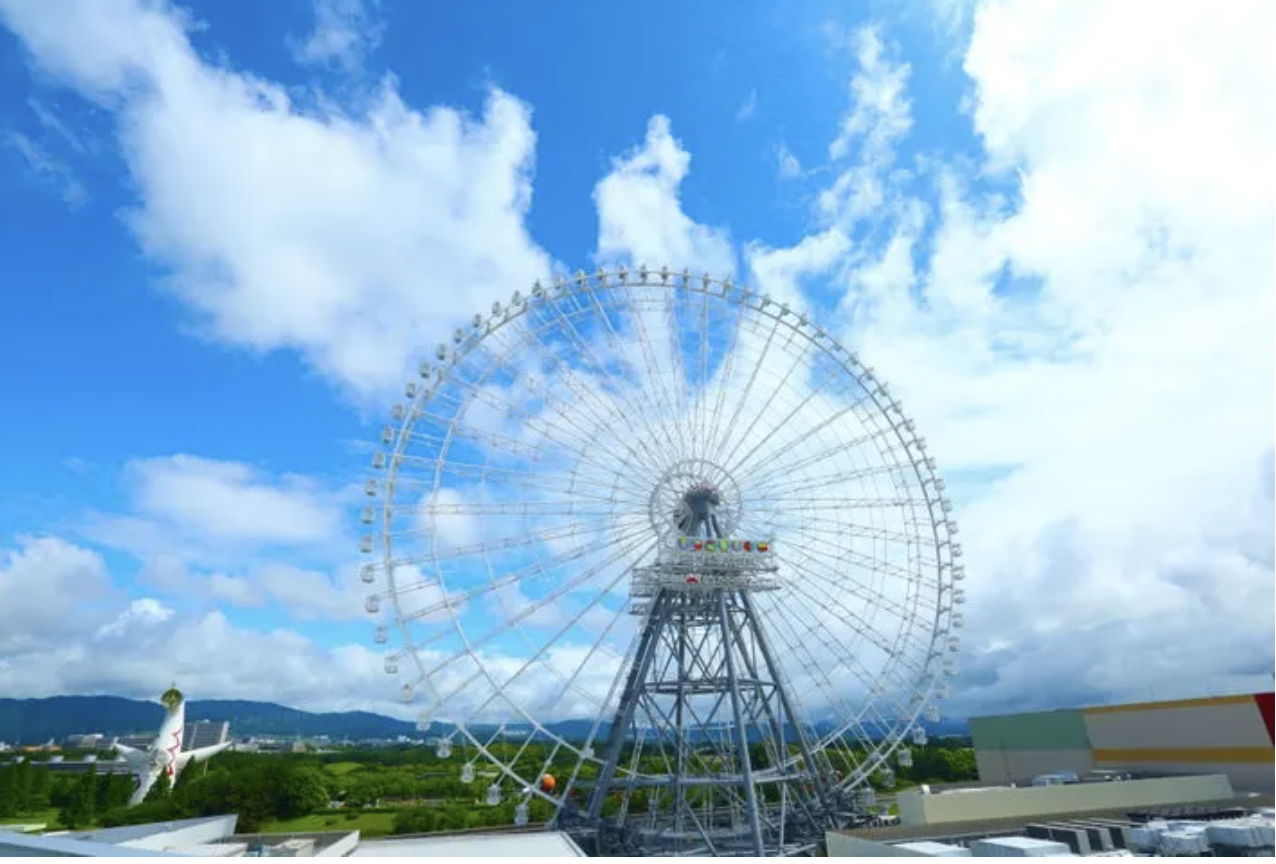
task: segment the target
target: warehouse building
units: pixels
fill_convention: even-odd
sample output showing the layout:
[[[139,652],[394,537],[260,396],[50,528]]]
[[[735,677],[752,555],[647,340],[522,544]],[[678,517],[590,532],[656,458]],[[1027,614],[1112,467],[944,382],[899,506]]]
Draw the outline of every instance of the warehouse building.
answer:
[[[969,725],[981,782],[992,784],[1029,784],[1039,776],[1069,771],[1080,777],[1100,772],[1128,774],[1137,778],[1198,774],[1224,774],[1237,792],[1272,792],[1274,783],[1273,716],[1273,693],[1129,704],[988,717],[970,718]]]

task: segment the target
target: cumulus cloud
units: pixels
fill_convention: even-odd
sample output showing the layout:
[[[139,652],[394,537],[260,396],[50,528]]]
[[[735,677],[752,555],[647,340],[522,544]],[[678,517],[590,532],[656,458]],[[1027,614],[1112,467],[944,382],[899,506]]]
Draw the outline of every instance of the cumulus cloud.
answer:
[[[357,591],[351,572],[342,572],[337,580],[325,573],[279,564],[271,564],[260,569],[255,575],[255,582],[271,596],[277,607],[302,620],[321,618],[329,620],[363,620],[366,616],[361,606],[362,592]]]
[[[249,465],[181,454],[172,456],[135,460],[125,467],[124,478],[132,509],[126,514],[99,514],[89,518],[84,531],[93,539],[143,556],[168,555],[214,563],[240,560],[239,556],[273,548],[326,548],[341,540],[342,511],[338,493],[318,486],[314,481],[294,476],[275,477]]]
[[[101,619],[98,604],[111,600],[113,589],[106,565],[98,554],[55,537],[19,537],[16,549],[0,549],[0,656],[46,648],[72,633],[90,631]]]
[[[445,332],[478,307],[548,274],[549,260],[525,232],[534,144],[529,107],[502,91],[492,90],[479,117],[444,105],[420,112],[405,103],[390,78],[358,99],[359,110],[343,111],[321,92],[295,94],[277,84],[203,60],[188,41],[186,16],[166,3],[2,0],[0,17],[16,32],[40,69],[114,113],[119,142],[139,195],[126,220],[145,253],[167,272],[161,284],[185,304],[209,338],[256,350],[294,349],[321,372],[354,394],[385,394],[404,377],[424,333]],[[346,10],[349,3],[322,3],[319,9]]]
[[[375,18],[374,12],[361,0],[313,0],[314,27],[306,38],[293,46],[293,53],[298,62],[309,64],[336,63],[348,70],[356,70],[361,67],[367,55],[377,48],[383,35],[384,28]]]
[[[897,387],[954,479],[970,567],[972,653],[958,707],[1012,707],[1067,698],[1090,701],[1271,685],[1269,676],[1240,673],[1273,662],[1270,463],[1273,440],[1273,271],[1272,60],[1257,34],[1270,30],[1271,8],[1238,4],[1222,14],[1186,7],[1149,17],[1135,8],[1073,3],[1024,7],[993,1],[977,10],[964,66],[972,81],[975,130],[984,146],[984,171],[1008,193],[972,191],[981,180],[952,159],[930,175],[938,202],[929,258],[916,262],[929,208],[882,172],[877,211],[851,203],[889,243],[852,250],[835,265],[844,336]],[[891,86],[859,89],[841,136],[883,154],[909,124],[883,104],[907,104],[887,74]],[[1260,554],[1242,554],[1224,525],[1248,537]]]
[[[131,602],[115,619],[99,628],[96,634],[96,639],[101,640],[120,636],[133,629],[163,623],[172,617],[174,611],[153,598],[141,598]]]
[[[866,26],[850,34],[848,47],[853,53],[857,69],[850,80],[851,109],[841,122],[839,132],[828,148],[828,156],[836,172],[836,180],[818,195],[818,209],[823,220],[847,230],[885,204],[887,199],[884,185],[895,160],[896,145],[912,127],[911,105],[907,93],[907,84],[911,69],[908,64],[893,59],[876,27]]]
[[[262,591],[248,579],[219,572],[204,574],[194,573],[185,561],[175,555],[161,554],[148,559],[138,575],[138,583],[163,591],[172,597],[190,601],[208,600],[239,606],[260,606],[263,602]]]
[[[594,193],[599,219],[598,259],[609,262],[618,260],[658,267],[665,265],[691,268],[697,272],[708,271],[718,276],[733,275],[735,271],[735,256],[727,229],[699,224],[685,214],[679,195],[679,186],[690,171],[691,157],[672,134],[670,120],[661,114],[650,118],[643,144],[613,162],[611,172],[597,184]]]

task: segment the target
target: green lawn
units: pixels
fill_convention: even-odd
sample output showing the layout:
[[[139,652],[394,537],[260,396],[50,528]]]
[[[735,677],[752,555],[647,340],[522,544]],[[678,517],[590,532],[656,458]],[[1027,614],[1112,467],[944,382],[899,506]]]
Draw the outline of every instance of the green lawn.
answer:
[[[365,813],[357,811],[349,811],[356,813],[356,818],[348,819],[346,813],[341,811],[327,811],[289,820],[265,822],[260,829],[262,833],[279,833],[359,830],[364,837],[384,836],[390,833],[395,813]]]
[[[357,762],[337,762],[325,765],[325,770],[330,773],[337,776],[343,776],[366,767],[362,764]]]
[[[49,830],[57,827],[57,820],[59,813],[57,807],[44,810],[34,811],[12,817],[0,817],[0,824],[37,824],[44,823]]]

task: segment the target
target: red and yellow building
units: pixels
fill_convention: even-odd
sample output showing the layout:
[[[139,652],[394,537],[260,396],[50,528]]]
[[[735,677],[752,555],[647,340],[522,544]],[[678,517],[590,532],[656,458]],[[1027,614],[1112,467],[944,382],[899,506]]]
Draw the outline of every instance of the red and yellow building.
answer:
[[[981,781],[992,783],[1024,783],[1041,774],[1072,770],[1079,775],[1098,770],[1128,771],[1142,775],[1226,774],[1237,792],[1272,792],[1274,783],[1273,692],[1256,694],[1142,703],[975,718],[969,721]]]

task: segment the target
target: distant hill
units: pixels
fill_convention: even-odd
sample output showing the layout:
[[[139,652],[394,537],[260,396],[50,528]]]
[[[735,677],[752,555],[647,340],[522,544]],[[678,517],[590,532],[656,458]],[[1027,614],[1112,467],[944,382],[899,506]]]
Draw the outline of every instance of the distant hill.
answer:
[[[95,732],[110,735],[139,734],[157,730],[164,714],[160,704],[111,696],[62,696],[39,699],[0,699],[0,742],[33,744],[62,739],[71,734]],[[325,735],[335,740],[389,738],[400,736],[421,737],[412,723],[369,712],[312,713],[267,702],[240,700],[204,700],[187,702],[187,720],[230,721],[232,736],[312,737]],[[593,725],[591,720],[575,719],[548,724],[549,731],[569,739],[583,739]],[[967,735],[965,721],[945,719],[940,725],[929,727],[932,735]],[[505,728],[512,734],[530,731],[526,724],[511,724]],[[603,723],[598,732],[599,739],[606,736],[610,725]],[[430,729],[431,735],[444,730],[440,727]]]
[[[107,696],[62,696],[39,699],[0,699],[0,742],[42,743],[51,739],[60,740],[71,734],[97,732],[109,735],[137,734],[156,731],[165,711],[158,703]],[[186,703],[187,720],[230,721],[233,736],[310,736],[327,735],[335,739],[389,738],[416,733],[414,724],[369,712],[311,713],[271,703],[242,700],[199,700]]]

